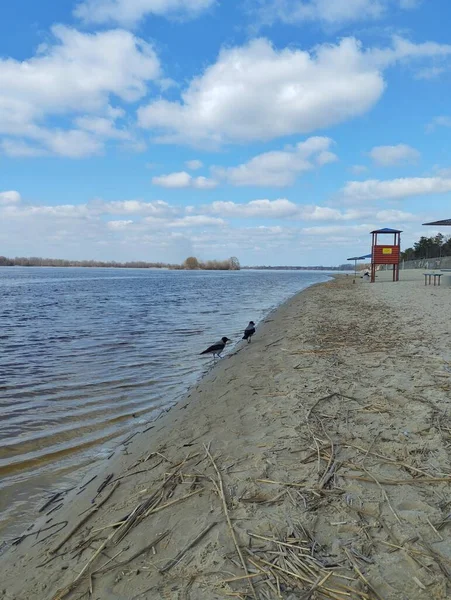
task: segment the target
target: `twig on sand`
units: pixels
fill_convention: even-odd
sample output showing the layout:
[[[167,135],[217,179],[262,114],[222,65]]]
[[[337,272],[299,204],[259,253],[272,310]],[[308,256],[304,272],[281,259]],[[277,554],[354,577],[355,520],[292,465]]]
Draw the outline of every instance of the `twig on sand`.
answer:
[[[331,399],[336,396],[340,396],[340,394],[336,392],[335,392],[320,398],[310,407],[306,416],[307,422],[310,417],[311,414],[314,409],[320,402],[325,401]]]
[[[198,488],[192,492],[181,497],[168,502],[162,505],[150,509],[146,512],[144,516],[146,517],[152,514],[159,512],[164,509],[168,507],[178,503],[195,495],[204,491],[204,488]]]
[[[97,490],[97,494],[96,497],[101,493],[106,486],[110,483],[114,476],[114,473],[112,473],[106,477]]]
[[[97,478],[97,475],[95,475],[84,484],[80,487],[76,494],[77,495],[78,495],[85,491],[86,487],[93,481]]]
[[[157,488],[149,497],[138,505],[127,517],[122,523],[119,528],[115,531],[116,537],[115,544],[119,543],[128,533],[132,528],[136,525],[153,509],[157,507],[157,506],[163,498],[165,489],[168,485],[179,473],[188,460],[193,457],[188,456],[188,457],[175,467],[173,471]]]
[[[381,479],[377,482],[385,485],[418,485],[426,483],[451,483],[451,477],[442,477],[438,478],[430,477],[416,477],[418,478],[407,479],[393,480],[385,479]],[[347,474],[343,475],[344,478],[367,482],[372,482],[376,479],[365,469],[362,469],[372,478],[369,479],[365,477]]]
[[[213,466],[217,476],[217,486],[220,497],[222,501],[223,508],[227,523],[236,549],[244,571],[246,575],[249,575],[246,563],[237,540],[236,535],[229,513],[223,485],[222,475],[218,467],[211,454],[208,446],[204,444],[205,451]],[[257,600],[256,592],[251,579],[247,579],[251,588],[253,596]]]
[[[351,563],[355,571],[359,577],[364,583],[367,588],[376,596],[377,600],[383,600],[381,597],[359,569],[356,562],[350,553],[345,547],[343,550]]]
[[[267,479],[256,479],[255,481],[260,483],[264,483],[278,485],[283,485],[289,487],[296,487],[305,488],[305,484],[289,482],[285,482],[275,481]]]
[[[64,492],[60,492],[57,492],[51,496],[39,510],[38,512],[40,513],[42,512],[62,496]]]
[[[167,530],[161,534],[154,540],[143,548],[132,555],[129,559],[121,561],[107,567],[105,565],[100,569],[92,573],[93,576],[98,575],[104,574],[108,572],[117,568],[123,567],[131,562],[143,554],[155,547],[162,540],[169,535],[170,531]]]
[[[62,524],[62,527],[57,531],[52,533],[51,535],[54,535],[58,533],[68,525],[68,521],[63,521],[61,522],[55,523],[46,527],[40,529],[27,534],[23,534],[13,540],[11,543],[12,546],[16,546],[20,544],[27,538],[32,536],[36,536],[36,540],[40,534],[44,532],[54,528]],[[42,539],[43,542],[48,536]]]
[[[395,517],[398,522],[398,523],[402,525],[402,523],[398,515],[394,509],[391,504],[388,496],[385,490],[382,486],[378,479],[366,470],[366,468],[362,466],[362,468],[374,481],[378,486],[382,492],[386,500],[391,511]]]
[[[326,431],[322,421],[320,420],[321,427],[330,444],[330,455],[328,463],[323,475],[320,480],[318,486],[319,490],[323,489],[334,475],[336,468],[337,464],[336,459],[336,451],[335,446],[332,440]]]
[[[274,345],[279,342],[283,340],[285,338],[283,337],[270,343],[265,346],[265,350],[271,346]]]
[[[84,575],[92,563],[97,557],[104,549],[112,538],[116,532],[113,531],[104,541],[94,553],[80,572],[73,581],[64,588],[62,590],[58,590],[51,600],[61,600],[67,596],[71,592],[78,582]]]
[[[118,481],[100,503],[92,508],[92,510],[82,518],[63,539],[57,546],[50,551],[50,554],[56,554],[60,548],[64,546],[75,533],[96,513],[107,501],[112,495],[119,485]]]
[[[323,578],[319,577],[315,583],[306,593],[301,595],[299,598],[301,600],[309,600],[314,592],[319,588],[322,587],[332,574],[332,572],[328,572]]]
[[[194,540],[193,540],[184,548],[172,559],[165,565],[160,569],[159,568],[160,573],[164,573],[172,568],[177,564],[178,564],[185,554],[189,550],[199,542],[218,522],[214,522],[210,524],[199,533]]]

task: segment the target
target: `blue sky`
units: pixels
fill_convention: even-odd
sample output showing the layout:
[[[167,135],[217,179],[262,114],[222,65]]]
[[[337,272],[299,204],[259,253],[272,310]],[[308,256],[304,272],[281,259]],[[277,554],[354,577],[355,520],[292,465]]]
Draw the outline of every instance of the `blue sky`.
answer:
[[[340,264],[350,255],[368,253],[371,228],[386,226],[404,230],[403,247],[434,230],[422,227],[424,221],[451,216],[451,107],[449,100],[451,89],[451,4],[445,0],[247,0],[240,2],[216,0],[20,0],[2,7],[0,23],[0,255],[181,262],[190,253],[204,259],[238,256],[243,264]]]

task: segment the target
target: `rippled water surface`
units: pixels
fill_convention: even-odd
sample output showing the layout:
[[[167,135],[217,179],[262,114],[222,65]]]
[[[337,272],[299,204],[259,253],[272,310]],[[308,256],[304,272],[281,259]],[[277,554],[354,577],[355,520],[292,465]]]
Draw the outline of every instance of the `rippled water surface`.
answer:
[[[303,288],[328,278],[325,274],[287,271],[202,272],[98,269],[0,268],[0,527],[10,532],[20,530],[30,517],[30,510],[47,490],[68,486],[93,459],[109,455],[121,436],[154,418],[186,392],[204,370],[208,361],[198,353],[224,334],[238,342],[242,330],[250,319],[257,322],[273,307]]]

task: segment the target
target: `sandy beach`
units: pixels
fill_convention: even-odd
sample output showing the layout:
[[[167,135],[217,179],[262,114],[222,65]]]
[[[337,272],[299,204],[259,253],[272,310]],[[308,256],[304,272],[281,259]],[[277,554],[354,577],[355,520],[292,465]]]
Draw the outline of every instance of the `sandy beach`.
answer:
[[[287,302],[260,324],[251,344],[243,344],[214,367],[179,405],[145,431],[139,430],[120,445],[113,456],[69,493],[53,498],[15,545],[4,547],[0,557],[0,598],[7,600],[50,600],[92,598],[98,600],[139,600],[293,599],[436,600],[451,596],[451,319],[451,287],[424,286],[422,271],[402,271],[400,283],[393,284],[386,273],[380,273],[374,286],[347,276],[310,288]]]

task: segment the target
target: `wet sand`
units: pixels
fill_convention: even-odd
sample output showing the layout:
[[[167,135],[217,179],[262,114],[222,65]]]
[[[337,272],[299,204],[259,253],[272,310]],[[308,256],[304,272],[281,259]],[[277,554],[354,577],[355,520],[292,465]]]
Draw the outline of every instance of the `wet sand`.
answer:
[[[451,439],[451,287],[424,287],[421,272],[405,272],[397,285],[386,281],[387,274],[380,274],[375,286],[347,277],[307,289],[270,315],[252,340],[219,363],[180,404],[148,430],[124,441],[110,460],[86,477],[73,491],[49,504],[20,543],[4,550],[0,558],[0,597],[10,600],[71,598],[209,600],[224,598],[446,599],[451,594],[451,470],[450,461]]]

